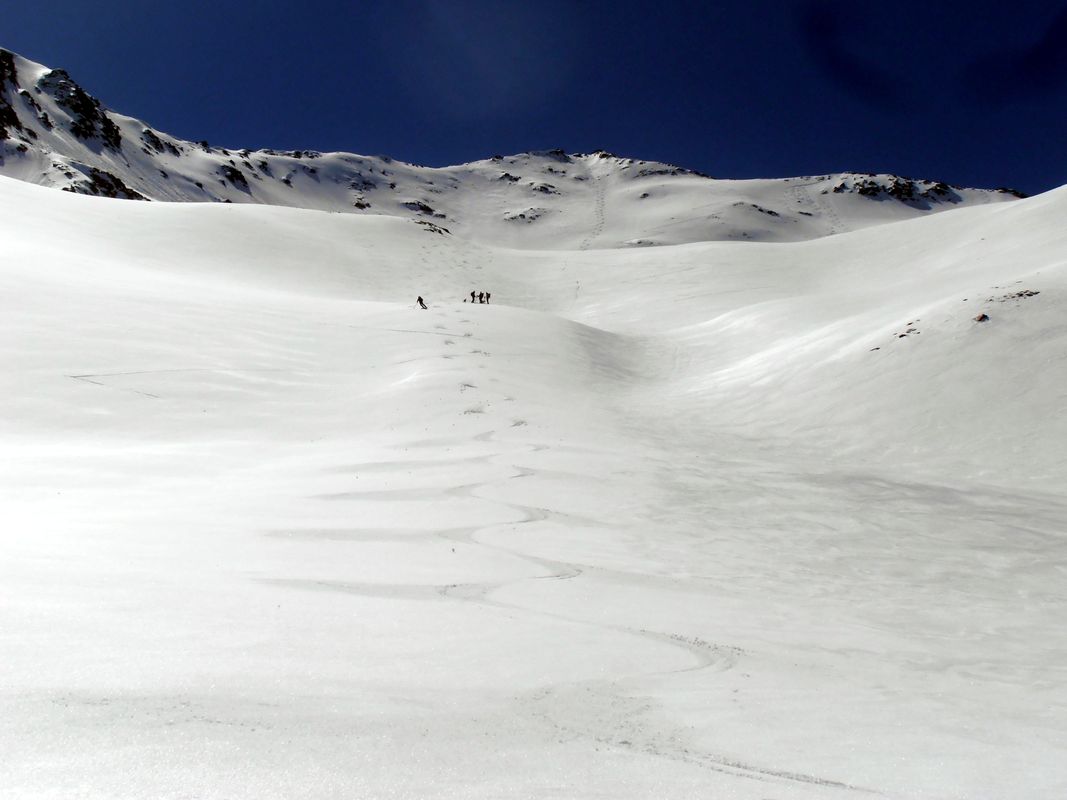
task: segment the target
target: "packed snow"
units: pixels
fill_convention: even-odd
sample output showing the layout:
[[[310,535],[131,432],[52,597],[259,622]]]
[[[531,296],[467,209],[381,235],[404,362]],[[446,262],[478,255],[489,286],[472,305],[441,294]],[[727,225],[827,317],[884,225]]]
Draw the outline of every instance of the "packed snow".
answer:
[[[790,244],[715,242],[640,248],[507,248],[434,231],[409,219],[252,205],[138,202],[79,196],[0,177],[2,375],[0,489],[0,784],[4,798],[577,798],[1057,798],[1067,793],[1067,538],[1065,446],[1067,190]],[[463,302],[474,289],[492,292],[490,304]]]

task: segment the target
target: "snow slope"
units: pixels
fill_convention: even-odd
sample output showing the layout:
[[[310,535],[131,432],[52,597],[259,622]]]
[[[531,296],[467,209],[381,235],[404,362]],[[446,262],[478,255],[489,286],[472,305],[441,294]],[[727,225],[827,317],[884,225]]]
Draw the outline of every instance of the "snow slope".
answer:
[[[625,250],[508,248],[436,233],[408,219],[252,205],[114,202],[0,178],[0,335],[5,343],[0,394],[0,785],[6,798],[197,797],[1055,798],[1067,792],[1066,486],[1064,400],[1067,334],[1067,190],[790,244],[711,242]],[[460,302],[472,287],[493,292],[490,306]]]
[[[0,175],[83,194],[158,200],[263,204],[415,219],[466,239],[513,248],[566,250],[635,247],[726,240],[781,242],[806,240],[950,209],[1016,199],[1010,190],[984,191],[889,175],[839,174],[777,180],[717,180],[675,166],[614,156],[608,153],[567,154],[562,149],[500,157],[452,167],[425,168],[382,157],[308,151],[239,150],[179,140],[139,120],[111,112],[67,75],[0,49]]]

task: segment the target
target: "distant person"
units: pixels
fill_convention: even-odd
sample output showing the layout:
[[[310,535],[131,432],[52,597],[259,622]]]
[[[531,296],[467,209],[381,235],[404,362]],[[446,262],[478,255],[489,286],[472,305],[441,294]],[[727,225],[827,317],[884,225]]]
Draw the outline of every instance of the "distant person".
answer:
[[[423,299],[420,295],[418,298],[417,296],[417,302],[421,309],[425,310],[428,308]]]
[[[475,296],[476,294],[474,290],[472,290],[471,295],[471,303],[474,303],[475,301]]]
[[[480,303],[484,303],[485,301],[483,292],[478,292],[478,302]]]
[[[490,301],[491,294],[487,291],[485,294],[485,302],[488,304]]]

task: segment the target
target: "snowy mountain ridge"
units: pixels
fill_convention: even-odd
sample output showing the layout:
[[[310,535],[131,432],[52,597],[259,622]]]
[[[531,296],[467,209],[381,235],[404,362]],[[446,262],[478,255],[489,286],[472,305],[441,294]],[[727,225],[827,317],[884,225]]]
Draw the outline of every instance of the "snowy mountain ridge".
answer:
[[[935,181],[856,173],[762,180],[720,180],[673,165],[621,157],[602,151],[584,154],[555,149],[493,158],[444,168],[422,167],[385,157],[303,150],[292,151],[233,149],[177,139],[137,119],[112,112],[61,69],[51,69],[0,49],[0,175],[80,194],[157,201],[248,203],[400,217],[423,222],[427,231],[522,249],[595,249],[733,240],[778,242],[806,240],[959,207],[1016,199],[1015,191],[959,188]]]

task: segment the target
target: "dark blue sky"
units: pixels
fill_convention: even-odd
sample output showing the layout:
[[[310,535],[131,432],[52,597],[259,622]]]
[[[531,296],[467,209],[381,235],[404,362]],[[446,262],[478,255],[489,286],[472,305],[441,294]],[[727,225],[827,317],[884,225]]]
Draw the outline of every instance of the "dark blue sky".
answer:
[[[775,177],[846,170],[892,172],[978,186],[1014,186],[1032,194],[1067,182],[1067,0],[895,0],[878,4],[836,0],[727,0],[723,2],[448,1],[230,0],[157,2],[53,0],[8,4],[0,20],[0,45],[53,67],[62,67],[112,109],[143,118],[162,131],[229,147],[336,150],[383,154],[422,164],[446,165],[502,153],[557,147],[579,152],[602,148],[624,155],[672,162],[723,177]]]

